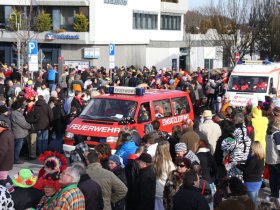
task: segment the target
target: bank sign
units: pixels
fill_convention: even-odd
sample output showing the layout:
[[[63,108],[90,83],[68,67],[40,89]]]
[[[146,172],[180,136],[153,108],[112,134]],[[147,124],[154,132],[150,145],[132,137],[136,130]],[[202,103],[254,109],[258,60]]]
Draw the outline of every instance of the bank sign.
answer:
[[[108,4],[123,5],[124,5],[124,6],[128,4],[128,0],[104,0],[104,3],[107,4]]]
[[[53,40],[57,39],[68,40],[76,40],[80,38],[79,35],[75,34],[77,35],[73,34],[75,35],[69,34],[59,34],[47,33],[45,36],[45,40]]]

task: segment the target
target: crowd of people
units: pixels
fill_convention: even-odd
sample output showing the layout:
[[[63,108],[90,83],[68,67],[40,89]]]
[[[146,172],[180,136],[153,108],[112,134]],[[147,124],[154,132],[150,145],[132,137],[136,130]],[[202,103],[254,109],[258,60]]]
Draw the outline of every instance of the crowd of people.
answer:
[[[41,209],[54,209],[127,210],[206,210],[213,208],[218,210],[241,209],[247,210],[262,209],[279,209],[280,169],[280,99],[274,100],[268,96],[263,100],[251,100],[245,108],[231,107],[229,97],[225,92],[230,72],[225,70],[209,74],[207,70],[198,68],[196,72],[178,71],[164,68],[160,69],[144,67],[138,70],[135,66],[115,68],[109,73],[106,69],[93,67],[83,70],[65,67],[64,71],[59,74],[57,68],[48,63],[47,69],[34,73],[33,80],[26,68],[21,72],[15,68],[2,65],[0,76],[0,203],[1,209]],[[145,126],[145,134],[140,140],[136,130],[124,126],[118,136],[116,153],[112,154],[110,146],[105,143],[98,144],[94,149],[89,147],[80,135],[75,135],[75,149],[71,153],[68,161],[63,153],[63,139],[66,128],[82,111],[89,101],[97,95],[106,93],[109,86],[118,86],[141,87],[148,89],[165,89],[185,91],[189,94],[195,113],[194,121],[187,119],[172,128],[172,135],[161,131],[160,120],[155,120]],[[37,159],[43,165],[38,174],[27,168],[22,168],[18,173],[11,175],[10,172],[15,164],[23,164],[26,159],[33,160]],[[259,191],[265,184],[264,179],[269,179],[271,194],[266,201],[258,202]]]

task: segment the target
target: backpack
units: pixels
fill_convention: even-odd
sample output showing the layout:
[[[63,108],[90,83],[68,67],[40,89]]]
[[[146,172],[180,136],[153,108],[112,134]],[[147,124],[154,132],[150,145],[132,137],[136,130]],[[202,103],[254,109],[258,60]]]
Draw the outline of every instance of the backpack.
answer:
[[[48,75],[47,80],[50,81],[55,81],[56,77],[56,71],[54,69],[50,69],[48,72],[48,73],[47,77]]]

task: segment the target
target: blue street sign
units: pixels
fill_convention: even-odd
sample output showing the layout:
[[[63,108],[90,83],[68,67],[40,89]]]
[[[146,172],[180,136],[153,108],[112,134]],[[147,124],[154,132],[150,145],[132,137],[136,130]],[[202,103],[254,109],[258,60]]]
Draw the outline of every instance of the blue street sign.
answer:
[[[115,44],[109,44],[109,56],[114,56],[115,54]]]
[[[37,41],[31,40],[28,42],[28,55],[38,55],[38,45]]]

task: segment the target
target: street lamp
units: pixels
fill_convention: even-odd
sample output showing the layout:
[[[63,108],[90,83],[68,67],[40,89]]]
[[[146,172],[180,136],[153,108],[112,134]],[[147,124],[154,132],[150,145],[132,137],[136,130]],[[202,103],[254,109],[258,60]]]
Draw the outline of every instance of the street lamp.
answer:
[[[18,36],[17,37],[17,50],[18,54],[17,59],[18,61],[17,62],[18,70],[20,70],[20,55],[21,47],[21,43],[19,35],[19,31],[21,26],[21,13],[19,16],[19,20],[18,22],[17,14],[14,12],[13,11],[10,15],[10,19],[13,17],[11,16],[15,16],[15,22],[17,29]]]

